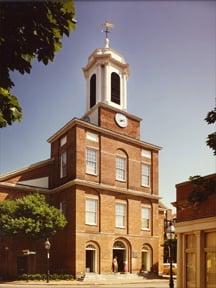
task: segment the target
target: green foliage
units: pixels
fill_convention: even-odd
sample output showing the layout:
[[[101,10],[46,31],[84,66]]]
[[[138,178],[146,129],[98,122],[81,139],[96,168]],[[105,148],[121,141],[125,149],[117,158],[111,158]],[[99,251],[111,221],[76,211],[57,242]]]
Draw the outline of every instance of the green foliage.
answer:
[[[73,0],[55,0],[51,1],[23,1],[16,2],[4,1],[0,2],[0,53],[1,57],[0,66],[0,127],[4,127],[11,124],[17,120],[21,121],[22,115],[22,109],[16,97],[11,94],[11,90],[14,85],[10,77],[10,71],[17,71],[22,74],[26,73],[30,73],[32,67],[31,64],[34,59],[41,61],[46,65],[54,59],[55,53],[59,51],[62,46],[61,42],[63,35],[69,36],[70,31],[75,30],[75,22],[73,18],[75,14],[75,10]]]
[[[41,281],[39,280],[45,281],[47,277],[47,274],[21,274],[23,275],[19,275],[17,279],[20,280],[28,280],[26,279],[30,280],[35,281],[33,280],[37,280]],[[74,279],[73,275],[69,274],[65,274],[67,273],[63,274],[50,274],[49,277],[50,280],[74,280]]]
[[[192,190],[188,197],[188,201],[194,204],[196,204],[204,201],[207,200],[208,197],[213,194],[216,194],[216,183],[215,179],[211,179],[199,176],[200,175],[195,175],[197,176],[193,176],[189,177],[189,179],[192,183]]]
[[[209,134],[207,138],[207,141],[206,142],[209,147],[213,150],[214,155],[216,155],[216,132],[212,132],[214,133]],[[206,116],[205,120],[208,124],[212,124],[216,123],[216,106],[213,111],[208,112],[207,117]]]
[[[64,216],[60,210],[46,203],[44,195],[34,194],[30,194],[22,198],[19,198],[15,200],[6,200],[0,203],[0,233],[9,237],[17,235],[24,235],[30,239],[45,239],[55,234],[59,229],[63,229],[66,224],[66,220]]]

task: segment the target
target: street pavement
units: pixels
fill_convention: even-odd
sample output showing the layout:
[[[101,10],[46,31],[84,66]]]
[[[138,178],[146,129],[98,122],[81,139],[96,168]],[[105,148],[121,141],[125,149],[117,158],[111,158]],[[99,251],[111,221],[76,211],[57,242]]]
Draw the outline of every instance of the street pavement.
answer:
[[[2,282],[0,284],[0,288],[34,288],[38,287],[47,288],[67,288],[71,287],[86,288],[95,288],[93,287],[101,288],[99,287],[108,288],[123,288],[121,287],[129,288],[168,288],[169,286],[169,282],[168,280],[160,279],[154,279],[148,280],[144,279],[140,279],[140,280],[133,281],[131,280],[127,282],[122,281],[109,281],[109,284],[104,281],[86,281],[82,282],[78,281],[51,281],[48,283],[39,282],[33,281],[26,282],[22,281]]]

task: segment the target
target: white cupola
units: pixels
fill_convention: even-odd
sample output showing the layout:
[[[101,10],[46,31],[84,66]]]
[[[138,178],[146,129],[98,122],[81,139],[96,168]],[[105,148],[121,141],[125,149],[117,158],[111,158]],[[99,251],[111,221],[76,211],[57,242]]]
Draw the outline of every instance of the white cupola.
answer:
[[[118,109],[127,110],[127,81],[129,74],[129,66],[124,59],[121,54],[114,50],[109,47],[109,43],[108,34],[110,32],[110,28],[112,28],[112,24],[108,22],[105,22],[103,31],[106,33],[105,44],[104,48],[97,49],[89,56],[87,65],[83,69],[84,74],[86,79],[87,95],[86,108],[86,112],[88,112],[96,105],[101,102],[109,105]]]

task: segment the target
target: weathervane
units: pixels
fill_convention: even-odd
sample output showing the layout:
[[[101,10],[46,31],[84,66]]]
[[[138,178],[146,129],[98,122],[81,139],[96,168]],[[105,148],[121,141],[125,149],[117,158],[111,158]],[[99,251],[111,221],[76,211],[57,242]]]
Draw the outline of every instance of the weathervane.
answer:
[[[105,34],[105,48],[109,48],[109,41],[108,34],[111,33],[111,30],[114,26],[111,22],[105,21],[104,25],[103,23],[103,28],[102,32],[106,33]]]

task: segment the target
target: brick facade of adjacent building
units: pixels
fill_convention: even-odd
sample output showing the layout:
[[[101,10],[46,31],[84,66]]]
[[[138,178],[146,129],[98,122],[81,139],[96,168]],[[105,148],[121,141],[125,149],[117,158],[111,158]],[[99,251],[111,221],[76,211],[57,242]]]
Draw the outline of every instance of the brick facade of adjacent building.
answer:
[[[211,192],[207,198],[203,197],[201,200],[194,198],[194,201],[189,201],[191,193],[195,193],[193,191],[203,191],[200,193],[208,194],[209,192],[208,188],[200,189],[201,186],[195,185],[193,180],[182,183],[176,185],[176,197],[177,201],[173,204],[177,207],[177,221],[176,226],[177,240],[177,259],[178,267],[177,288],[190,288],[188,287],[204,288],[215,287],[216,279],[216,174],[212,174],[202,178],[205,181],[211,181]]]

